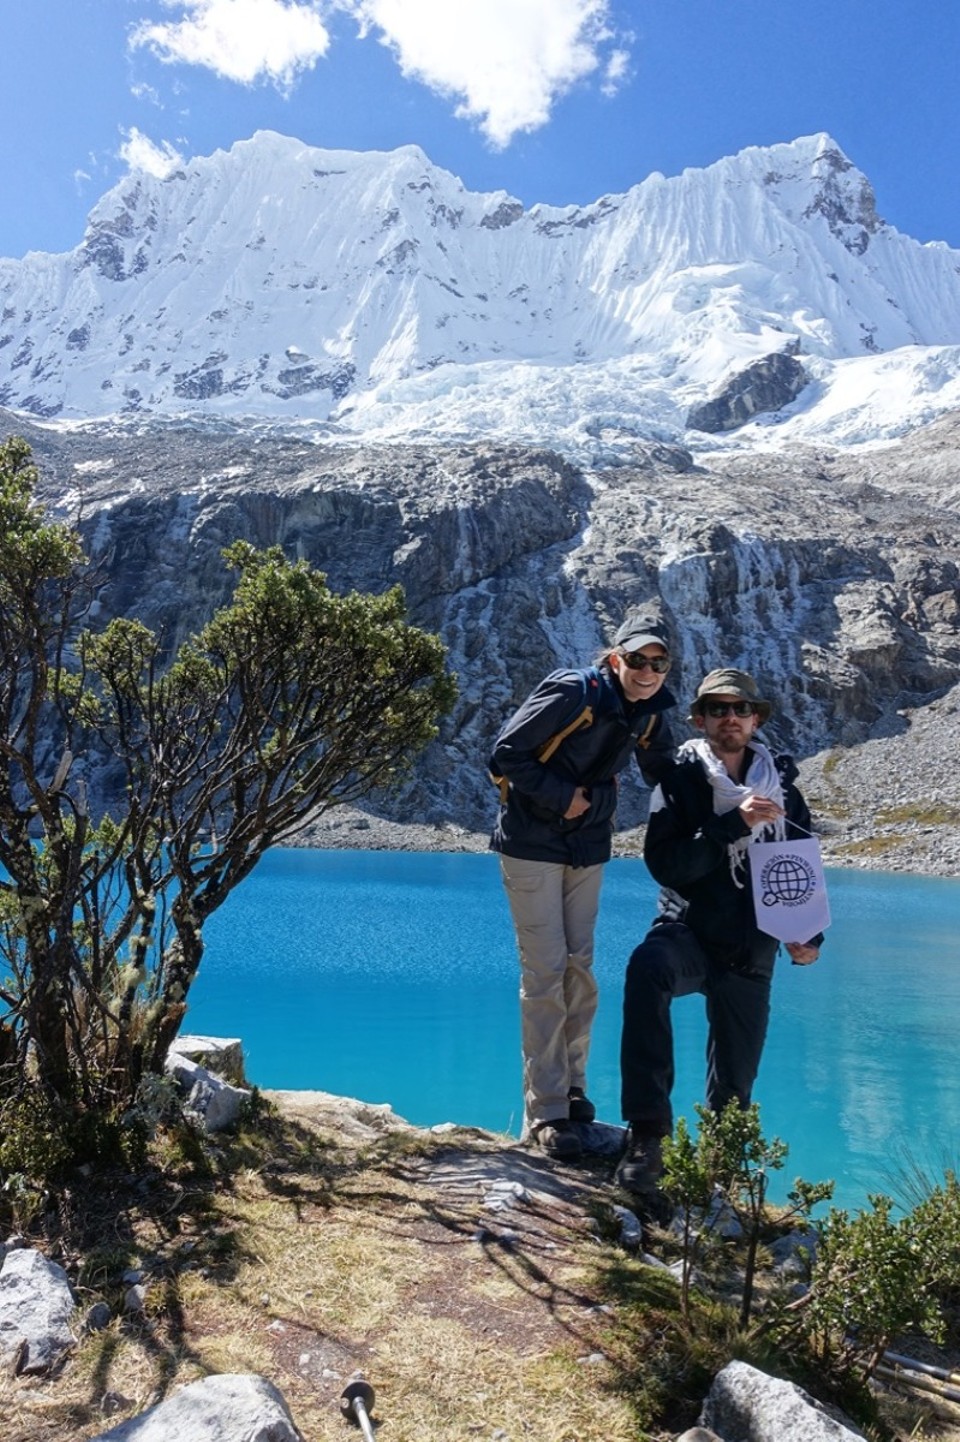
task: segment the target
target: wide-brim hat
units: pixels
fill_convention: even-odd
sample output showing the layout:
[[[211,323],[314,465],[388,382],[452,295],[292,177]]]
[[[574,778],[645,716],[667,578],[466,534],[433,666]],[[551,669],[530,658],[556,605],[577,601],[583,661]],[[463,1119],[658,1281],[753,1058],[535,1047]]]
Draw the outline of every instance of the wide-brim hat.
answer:
[[[751,702],[757,712],[759,723],[763,724],[769,717],[773,708],[769,701],[761,697],[755,680],[749,673],[735,668],[722,668],[711,671],[701,682],[690,709],[690,719],[697,714],[701,714],[701,702],[712,696],[730,696]]]
[[[638,613],[627,618],[619,628],[614,638],[614,647],[625,652],[635,651],[646,645],[659,645],[669,654],[670,649],[666,629],[658,616],[648,613]]]

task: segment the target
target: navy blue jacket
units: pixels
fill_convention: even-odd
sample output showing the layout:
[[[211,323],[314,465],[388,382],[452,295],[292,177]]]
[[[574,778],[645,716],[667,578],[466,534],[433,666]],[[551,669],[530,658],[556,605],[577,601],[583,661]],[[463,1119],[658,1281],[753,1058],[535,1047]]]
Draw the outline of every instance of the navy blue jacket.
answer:
[[[737,808],[720,816],[714,812],[713,791],[702,763],[693,755],[674,764],[660,783],[664,805],[649,815],[643,857],[655,881],[679,894],[687,904],[679,919],[691,928],[707,955],[721,966],[750,975],[771,976],[779,942],[759,930],[756,922],[749,873],[739,876],[744,886],[738,887],[730,872],[728,844],[747,835],[750,830]],[[798,773],[791,756],[774,756],[784,794],[787,838],[797,838],[811,831],[809,808],[794,783]],[[810,944],[819,945],[823,936],[817,936]]]
[[[490,762],[491,773],[507,778],[509,789],[490,840],[494,849],[512,857],[580,867],[609,861],[617,797],[616,777],[635,756],[648,785],[654,785],[672,764],[674,743],[662,713],[677,703],[665,686],[647,700],[629,704],[612,669],[604,665],[585,671],[557,671],[546,677],[501,729]],[[567,736],[547,762],[538,761],[536,753],[574,718],[584,702],[584,681],[594,713],[593,724]],[[569,820],[563,817],[579,785],[589,790],[591,805],[582,816]],[[653,714],[655,722],[643,745],[637,745]]]

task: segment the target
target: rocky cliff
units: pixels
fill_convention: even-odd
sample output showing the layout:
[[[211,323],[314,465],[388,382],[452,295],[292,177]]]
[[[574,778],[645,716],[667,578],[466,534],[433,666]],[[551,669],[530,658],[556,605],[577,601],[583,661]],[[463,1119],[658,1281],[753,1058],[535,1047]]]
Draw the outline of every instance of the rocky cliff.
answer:
[[[956,461],[960,416],[954,413],[892,446],[859,451],[692,455],[680,447],[637,443],[628,464],[586,472],[553,452],[472,444],[439,447],[333,448],[238,428],[160,425],[117,431],[56,431],[5,417],[1,433],[26,432],[43,473],[45,493],[64,515],[79,515],[89,551],[104,566],[100,614],[135,614],[176,643],[204,621],[230,590],[219,550],[235,537],[281,546],[324,570],[335,589],[405,587],[412,619],[442,633],[462,689],[459,704],[400,797],[382,798],[375,810],[398,821],[487,829],[494,798],[484,768],[500,722],[544,673],[560,664],[587,663],[627,610],[654,602],[669,622],[676,662],[670,683],[685,703],[703,672],[721,660],[751,668],[777,706],[767,736],[800,757],[830,832],[865,842],[892,806],[911,832],[926,823],[936,870],[950,870],[958,852],[943,840],[960,818],[960,790],[949,762],[949,695],[960,680],[960,482]],[[884,760],[913,736],[925,738],[904,783]],[[620,821],[630,827],[644,817],[645,796],[631,784],[625,788]],[[852,756],[870,754],[876,765],[843,771]]]

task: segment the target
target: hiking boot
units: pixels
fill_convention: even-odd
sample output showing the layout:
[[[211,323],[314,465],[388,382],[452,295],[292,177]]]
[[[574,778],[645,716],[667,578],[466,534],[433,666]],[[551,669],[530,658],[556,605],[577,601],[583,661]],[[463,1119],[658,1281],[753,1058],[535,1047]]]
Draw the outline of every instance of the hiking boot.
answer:
[[[551,1157],[562,1160],[575,1160],[580,1158],[582,1150],[580,1140],[567,1118],[560,1118],[535,1124],[531,1130],[530,1137],[532,1143]]]
[[[577,1087],[571,1087],[568,1093],[569,1105],[569,1118],[571,1122],[588,1124],[594,1122],[596,1115],[596,1110],[594,1105],[586,1096],[583,1088]]]
[[[660,1136],[639,1134],[632,1125],[628,1129],[625,1149],[615,1173],[615,1181],[622,1188],[639,1196],[650,1197],[658,1193],[663,1169],[662,1154],[662,1140]]]

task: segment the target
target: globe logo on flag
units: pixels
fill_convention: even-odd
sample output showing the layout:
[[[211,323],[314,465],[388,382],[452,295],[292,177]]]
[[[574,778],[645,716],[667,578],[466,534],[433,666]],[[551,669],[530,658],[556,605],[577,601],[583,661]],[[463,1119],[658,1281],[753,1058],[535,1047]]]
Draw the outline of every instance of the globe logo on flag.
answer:
[[[761,873],[762,905],[767,906],[781,904],[790,907],[804,904],[815,888],[816,881],[813,869],[803,858],[795,854],[781,854],[769,861]]]
[[[758,929],[782,942],[802,942],[820,933],[830,924],[829,908],[818,840],[812,838],[754,843],[747,848],[750,866],[752,896]]]

